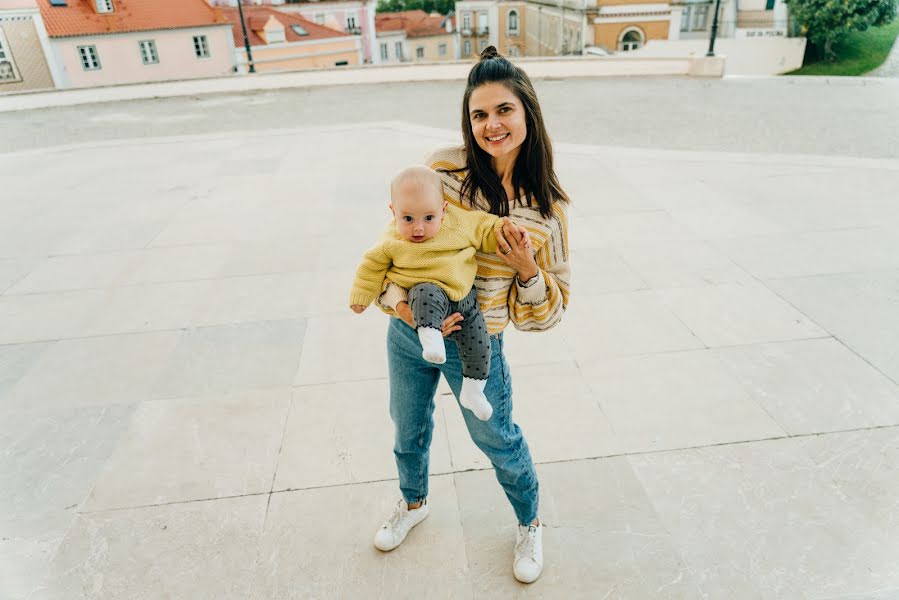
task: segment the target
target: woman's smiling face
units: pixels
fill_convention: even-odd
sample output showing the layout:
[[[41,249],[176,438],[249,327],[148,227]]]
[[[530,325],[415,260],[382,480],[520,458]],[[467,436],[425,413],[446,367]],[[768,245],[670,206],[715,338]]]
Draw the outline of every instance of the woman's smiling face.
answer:
[[[516,158],[527,135],[527,128],[524,107],[516,95],[505,86],[499,83],[487,83],[474,89],[471,94],[469,102],[469,117],[473,135],[479,147],[494,158]]]

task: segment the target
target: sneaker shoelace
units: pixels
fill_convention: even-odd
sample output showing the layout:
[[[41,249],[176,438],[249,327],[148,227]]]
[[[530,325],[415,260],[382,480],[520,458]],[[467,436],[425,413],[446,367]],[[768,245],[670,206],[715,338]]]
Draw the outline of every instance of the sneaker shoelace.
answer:
[[[393,513],[388,521],[386,525],[389,529],[394,530],[396,529],[402,519],[404,515],[407,511],[403,508],[404,501],[400,500],[397,505]]]
[[[516,547],[516,555],[522,558],[527,558],[534,559],[536,538],[536,527],[531,525],[528,529],[527,533],[521,536]]]

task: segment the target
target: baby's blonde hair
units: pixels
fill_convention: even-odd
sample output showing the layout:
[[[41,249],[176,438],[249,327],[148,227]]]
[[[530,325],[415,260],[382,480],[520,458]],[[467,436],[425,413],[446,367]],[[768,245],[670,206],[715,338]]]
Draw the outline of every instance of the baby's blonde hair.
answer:
[[[443,183],[441,177],[434,171],[422,165],[414,165],[403,169],[395,175],[391,181],[390,190],[393,198],[398,187],[406,183],[411,183],[416,185],[426,191],[433,191],[436,200],[443,202]]]

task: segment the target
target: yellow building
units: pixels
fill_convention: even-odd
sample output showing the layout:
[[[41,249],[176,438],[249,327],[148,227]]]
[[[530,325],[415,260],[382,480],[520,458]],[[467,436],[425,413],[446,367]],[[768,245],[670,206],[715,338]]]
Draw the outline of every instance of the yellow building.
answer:
[[[611,52],[633,51],[653,39],[677,39],[680,28],[680,11],[673,11],[668,0],[459,0],[455,5],[457,29],[460,35],[460,55],[463,59],[476,57],[488,45],[496,46],[505,56],[553,56],[583,54],[586,47],[599,46]]]
[[[589,21],[592,26],[592,45],[616,52],[625,52],[638,49],[651,40],[677,39],[680,28],[680,16],[672,11],[670,3],[657,0],[598,0],[595,9],[587,11]]]
[[[268,7],[243,7],[247,36],[256,72],[287,71],[325,68],[363,64],[361,35],[353,35],[311,22],[295,13],[284,13]],[[238,72],[248,72],[248,62],[238,9],[230,8],[218,9],[232,25]]]

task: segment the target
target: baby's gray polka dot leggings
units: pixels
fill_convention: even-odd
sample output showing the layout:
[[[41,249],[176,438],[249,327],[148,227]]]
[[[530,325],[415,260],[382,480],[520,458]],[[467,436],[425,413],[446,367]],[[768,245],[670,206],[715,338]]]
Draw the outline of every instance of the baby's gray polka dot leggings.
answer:
[[[451,334],[449,338],[457,343],[462,366],[463,377],[482,380],[486,380],[489,374],[491,345],[488,332],[479,305],[476,288],[472,287],[468,295],[459,302],[451,301],[441,287],[432,283],[423,283],[413,286],[409,291],[408,297],[410,306],[413,313],[416,327],[430,327],[441,331],[443,321],[448,315],[458,312],[465,318],[460,324],[462,329]]]

